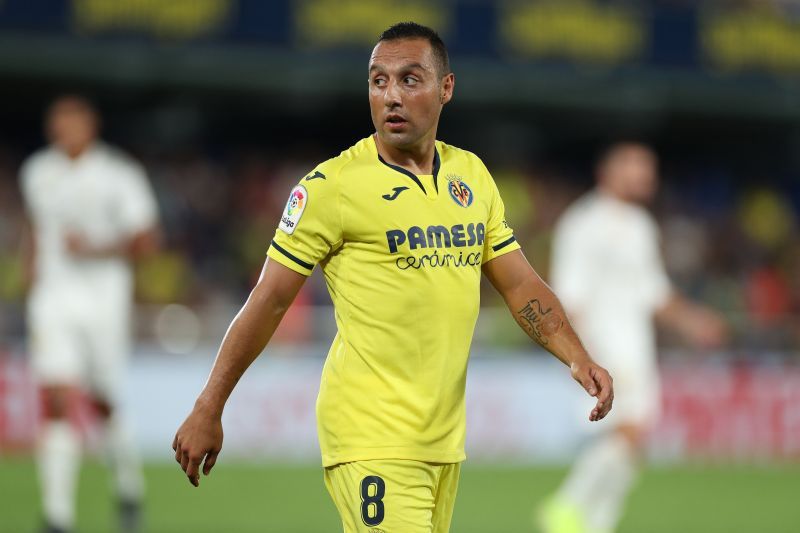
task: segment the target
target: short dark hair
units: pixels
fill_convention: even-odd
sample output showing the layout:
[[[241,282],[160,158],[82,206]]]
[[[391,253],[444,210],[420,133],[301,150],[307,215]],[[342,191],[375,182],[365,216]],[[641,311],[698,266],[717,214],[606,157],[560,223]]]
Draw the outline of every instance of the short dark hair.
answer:
[[[617,137],[605,143],[598,152],[596,158],[596,164],[601,166],[608,162],[611,158],[621,151],[628,148],[638,148],[650,152],[656,156],[656,153],[650,142],[643,138],[637,137]]]
[[[72,106],[95,116],[95,118],[99,118],[100,115],[98,110],[92,99],[80,92],[67,92],[65,93],[61,93],[51,100],[46,110],[47,115],[51,114],[57,107],[67,104],[71,104]]]
[[[429,27],[413,22],[401,22],[393,25],[381,33],[378,42],[405,39],[413,39],[418,38],[427,40],[431,46],[440,76],[451,73],[448,54],[445,44],[436,31]]]

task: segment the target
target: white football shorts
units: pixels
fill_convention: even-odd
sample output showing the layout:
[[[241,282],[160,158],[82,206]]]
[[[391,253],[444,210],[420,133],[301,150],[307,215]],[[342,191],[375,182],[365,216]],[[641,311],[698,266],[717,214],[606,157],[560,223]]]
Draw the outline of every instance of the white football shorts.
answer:
[[[28,306],[29,346],[34,377],[43,385],[72,385],[81,387],[99,398],[114,404],[120,394],[130,346],[130,307],[128,303],[106,301],[102,302],[71,298],[67,301],[57,301],[33,293]]]

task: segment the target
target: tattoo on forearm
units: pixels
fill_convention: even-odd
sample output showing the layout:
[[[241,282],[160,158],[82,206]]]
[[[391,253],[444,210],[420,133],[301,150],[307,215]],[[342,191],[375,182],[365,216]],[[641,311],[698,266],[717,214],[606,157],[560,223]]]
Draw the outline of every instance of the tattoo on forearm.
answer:
[[[538,299],[533,299],[528,301],[524,307],[517,312],[516,319],[520,326],[541,345],[548,345],[548,337],[557,333],[563,327],[563,320],[557,313],[553,313],[553,308],[551,307],[544,309],[541,303]]]

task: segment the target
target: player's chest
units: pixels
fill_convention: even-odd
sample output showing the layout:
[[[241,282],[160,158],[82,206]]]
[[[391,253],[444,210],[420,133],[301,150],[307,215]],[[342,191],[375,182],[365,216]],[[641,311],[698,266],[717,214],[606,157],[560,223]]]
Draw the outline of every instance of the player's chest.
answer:
[[[43,217],[57,219],[81,219],[85,220],[113,218],[114,213],[120,208],[118,195],[112,186],[110,179],[103,179],[103,168],[67,168],[55,166],[41,173],[34,185],[37,208]]]
[[[391,171],[379,173],[374,179],[366,180],[357,188],[351,188],[342,195],[343,226],[345,239],[374,247],[385,253],[391,254],[437,250],[443,252],[482,248],[487,228],[489,212],[489,199],[483,197],[477,181],[452,173],[441,172],[434,181],[433,176],[419,176],[418,181],[399,173]]]
[[[622,283],[630,283],[641,275],[646,275],[651,268],[652,259],[649,252],[655,244],[648,242],[648,235],[632,221],[614,220],[610,223],[597,225],[601,229],[601,233],[593,244],[596,248],[595,255],[603,266],[607,276],[616,278]]]

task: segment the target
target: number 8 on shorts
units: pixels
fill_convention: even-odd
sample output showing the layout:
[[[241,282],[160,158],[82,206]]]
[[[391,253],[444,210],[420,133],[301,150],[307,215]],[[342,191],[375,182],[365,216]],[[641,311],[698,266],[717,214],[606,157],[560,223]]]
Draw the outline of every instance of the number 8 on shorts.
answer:
[[[384,481],[380,476],[366,476],[361,483],[361,516],[364,523],[368,526],[378,526],[384,519],[384,515],[385,511],[383,499],[385,495],[385,485]]]

